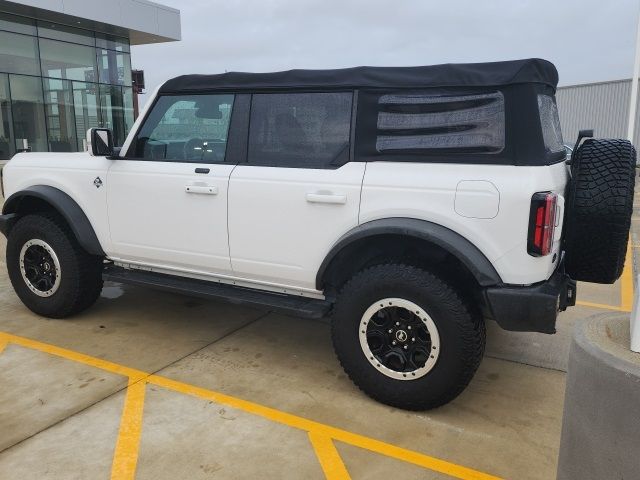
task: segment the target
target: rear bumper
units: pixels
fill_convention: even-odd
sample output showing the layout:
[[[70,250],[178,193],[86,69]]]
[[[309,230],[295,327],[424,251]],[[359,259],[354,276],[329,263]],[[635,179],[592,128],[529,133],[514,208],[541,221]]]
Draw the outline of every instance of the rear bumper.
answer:
[[[492,317],[504,330],[530,332],[555,333],[555,325],[558,312],[563,311],[569,306],[575,305],[576,297],[576,282],[564,273],[564,269],[561,265],[547,281],[537,284],[525,287],[506,285],[487,288],[484,292],[487,309],[487,316]]]

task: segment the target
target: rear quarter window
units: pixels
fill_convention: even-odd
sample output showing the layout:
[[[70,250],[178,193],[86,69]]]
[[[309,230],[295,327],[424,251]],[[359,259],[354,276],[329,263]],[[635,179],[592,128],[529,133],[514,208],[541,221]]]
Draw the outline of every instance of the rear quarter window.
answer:
[[[556,102],[554,97],[546,94],[539,94],[537,98],[543,138],[545,149],[549,154],[555,154],[565,152],[558,111]]]
[[[505,102],[501,91],[483,94],[461,95],[407,94],[386,94],[379,97],[378,103],[376,149],[378,153],[410,154],[421,153],[495,153],[503,151],[505,144]]]

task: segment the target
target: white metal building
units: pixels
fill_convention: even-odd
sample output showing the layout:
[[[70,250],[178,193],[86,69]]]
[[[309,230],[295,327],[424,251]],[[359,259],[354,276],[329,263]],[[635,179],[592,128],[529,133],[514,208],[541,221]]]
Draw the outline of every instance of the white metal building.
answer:
[[[593,128],[595,136],[601,138],[626,138],[628,124],[629,106],[631,91],[631,79],[609,81],[560,87],[556,94],[561,124],[565,143],[572,145],[576,141],[579,129]],[[640,144],[640,108],[637,108],[636,131],[633,143],[637,148]]]

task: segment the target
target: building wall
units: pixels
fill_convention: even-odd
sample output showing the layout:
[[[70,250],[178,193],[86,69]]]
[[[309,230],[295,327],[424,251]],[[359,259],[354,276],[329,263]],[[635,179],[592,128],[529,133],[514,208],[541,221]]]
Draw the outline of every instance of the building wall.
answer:
[[[88,128],[99,126],[113,129],[116,144],[122,144],[133,123],[133,97],[129,48],[130,43],[128,38],[0,12],[0,160],[8,159],[27,141],[32,151],[78,151],[83,149],[83,140]]]
[[[572,145],[576,141],[579,130],[593,128],[595,136],[601,138],[626,138],[628,125],[629,104],[631,89],[631,79],[562,87],[558,88],[556,95],[563,135],[565,143]],[[640,146],[640,109],[638,107],[636,121],[636,133],[633,145]]]

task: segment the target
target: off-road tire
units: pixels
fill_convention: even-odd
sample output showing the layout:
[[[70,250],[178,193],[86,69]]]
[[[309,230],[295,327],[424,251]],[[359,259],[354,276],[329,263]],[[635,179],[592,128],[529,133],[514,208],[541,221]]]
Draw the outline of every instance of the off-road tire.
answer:
[[[52,318],[63,318],[79,313],[93,304],[99,296],[103,286],[102,273],[103,258],[89,254],[81,248],[75,237],[63,219],[57,214],[29,214],[19,219],[9,233],[6,252],[8,273],[12,284],[18,296],[25,305],[36,314]],[[20,252],[25,243],[33,239],[38,239],[47,243],[54,251],[60,263],[61,276],[60,284],[55,293],[48,297],[38,296],[29,289],[20,271]]]
[[[565,269],[572,279],[580,281],[608,284],[614,283],[621,275],[625,261],[633,204],[635,177],[636,151],[630,141],[615,139],[588,139],[576,151],[572,160],[572,177],[566,203],[565,232]]]
[[[458,294],[455,289],[434,273],[416,267],[400,264],[383,264],[368,268],[358,273],[344,285],[336,301],[332,318],[332,337],[335,351],[346,373],[359,388],[374,399],[392,406],[409,410],[427,410],[446,404],[459,395],[471,381],[483,357],[486,337],[484,322],[479,313]],[[419,378],[408,380],[400,380],[388,377],[373,366],[367,359],[359,341],[359,324],[367,308],[381,299],[395,297],[411,301],[426,311],[436,325],[440,339],[440,353],[435,365],[427,374]]]

